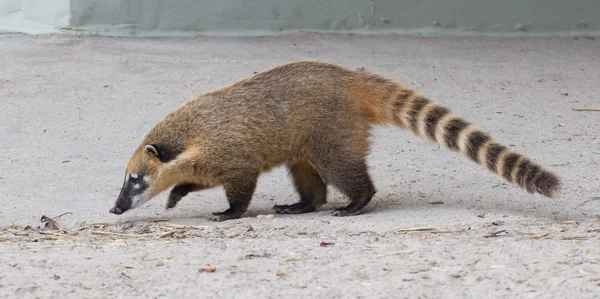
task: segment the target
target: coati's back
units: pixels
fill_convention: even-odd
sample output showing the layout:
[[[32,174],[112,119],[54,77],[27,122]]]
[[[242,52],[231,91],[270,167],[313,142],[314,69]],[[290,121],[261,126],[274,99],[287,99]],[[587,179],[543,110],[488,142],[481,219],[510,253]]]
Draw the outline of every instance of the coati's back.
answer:
[[[351,87],[357,83],[358,73],[333,65],[310,62],[300,62],[282,66],[201,96],[188,102],[170,114],[148,134],[148,138],[162,139],[181,144],[178,148],[191,143],[202,149],[202,154],[219,157],[211,167],[222,168],[222,163],[252,165],[259,165],[263,171],[283,163],[289,163],[306,155],[312,142],[322,142],[322,140],[312,140],[316,136],[332,139],[358,134],[367,137],[366,132],[370,125],[369,121],[363,117]]]
[[[370,128],[374,124],[382,125],[391,124],[410,129],[415,134],[459,153],[529,192],[551,197],[558,191],[560,184],[558,177],[527,158],[494,141],[489,135],[426,97],[390,79],[361,70],[352,70],[326,63],[303,61],[283,65],[191,100],[168,115],[150,131],[132,157],[128,166],[128,173],[143,173],[146,185],[135,179],[126,180],[117,204],[111,211],[119,214],[133,206],[131,198],[149,199],[174,184],[167,207],[173,207],[187,193],[219,185],[224,186],[231,208],[215,216],[218,221],[237,218],[246,210],[260,173],[282,164],[287,164],[301,198],[299,204],[275,206],[277,213],[303,213],[315,210],[325,202],[327,184],[335,186],[352,200],[349,205],[334,212],[337,217],[356,214],[369,203],[375,191],[367,169],[365,157],[368,153]],[[149,188],[147,194],[135,189]]]

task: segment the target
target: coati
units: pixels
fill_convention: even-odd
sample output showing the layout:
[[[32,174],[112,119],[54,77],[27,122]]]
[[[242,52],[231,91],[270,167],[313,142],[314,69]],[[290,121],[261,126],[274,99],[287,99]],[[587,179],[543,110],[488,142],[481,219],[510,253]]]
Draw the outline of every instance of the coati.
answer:
[[[300,198],[299,202],[289,205],[275,205],[274,210],[282,215],[313,212],[326,202],[327,185],[334,186],[351,199],[348,205],[333,212],[335,216],[356,215],[369,203],[376,191],[367,170],[366,159],[368,152],[370,131],[373,125],[393,124],[462,154],[529,192],[551,197],[559,190],[560,178],[523,156],[496,142],[486,133],[415,91],[387,78],[361,69],[351,70],[334,64],[312,61],[300,61],[282,65],[190,100],[167,115],[152,128],[129,160],[122,189],[110,213],[119,214],[139,206],[172,186],[166,206],[167,210],[173,208],[188,193],[218,186],[224,187],[229,204],[228,210],[210,215],[213,222],[239,218],[247,210],[260,174],[281,165],[288,167]]]

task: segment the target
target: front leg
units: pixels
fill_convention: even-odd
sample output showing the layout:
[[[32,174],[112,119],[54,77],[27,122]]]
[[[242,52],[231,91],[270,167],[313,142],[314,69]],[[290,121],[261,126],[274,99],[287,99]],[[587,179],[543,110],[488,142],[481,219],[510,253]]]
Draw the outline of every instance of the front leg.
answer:
[[[166,207],[168,209],[174,208],[181,199],[191,192],[199,191],[205,189],[206,187],[200,184],[188,183],[179,183],[172,189],[169,195]]]
[[[244,175],[224,184],[223,184],[230,207],[230,208],[222,212],[212,214],[209,218],[209,220],[220,222],[222,221],[240,218],[242,214],[246,211],[249,205],[256,187],[257,179],[257,175],[253,174],[251,175]]]

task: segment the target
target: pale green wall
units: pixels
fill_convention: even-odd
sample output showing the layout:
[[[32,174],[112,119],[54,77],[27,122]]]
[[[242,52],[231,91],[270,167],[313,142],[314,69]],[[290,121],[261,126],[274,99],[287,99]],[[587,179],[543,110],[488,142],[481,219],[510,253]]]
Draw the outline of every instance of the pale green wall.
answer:
[[[156,30],[161,31],[220,31],[267,30],[271,31],[292,30],[354,30],[359,29],[382,30],[403,30],[446,29],[466,31],[491,32],[550,32],[580,30],[600,30],[600,0],[379,0],[289,0],[285,1],[269,0],[121,0],[71,0],[73,13],[72,21],[74,26],[112,25],[127,24],[122,27],[144,31]]]
[[[34,34],[55,32],[57,28],[69,25],[71,17],[70,4],[69,0],[0,0],[0,31],[33,33]]]
[[[186,33],[227,33],[276,32],[289,30],[350,31],[395,31],[400,33],[413,32],[465,32],[506,33],[519,32],[542,33],[587,32],[600,31],[600,0],[356,0],[289,0],[285,1],[269,0],[0,0],[0,26],[12,22],[18,30],[20,22],[57,28],[62,27],[79,29],[85,32],[114,34],[167,35]]]

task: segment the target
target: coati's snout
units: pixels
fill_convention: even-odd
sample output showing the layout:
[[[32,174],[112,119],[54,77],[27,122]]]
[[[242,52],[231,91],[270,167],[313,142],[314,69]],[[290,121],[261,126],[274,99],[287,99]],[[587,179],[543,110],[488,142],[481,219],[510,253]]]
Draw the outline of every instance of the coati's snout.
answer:
[[[153,195],[151,191],[150,185],[152,177],[150,173],[152,169],[156,168],[156,163],[154,160],[158,159],[158,152],[155,146],[151,145],[146,145],[136,152],[130,161],[121,191],[114,205],[108,212],[119,215],[130,209],[135,208],[150,200]]]
[[[149,200],[148,189],[149,176],[145,175],[141,175],[136,173],[128,174],[123,185],[120,193],[117,199],[113,208],[111,208],[109,212],[118,215],[123,213],[128,210],[139,206],[145,202]]]

